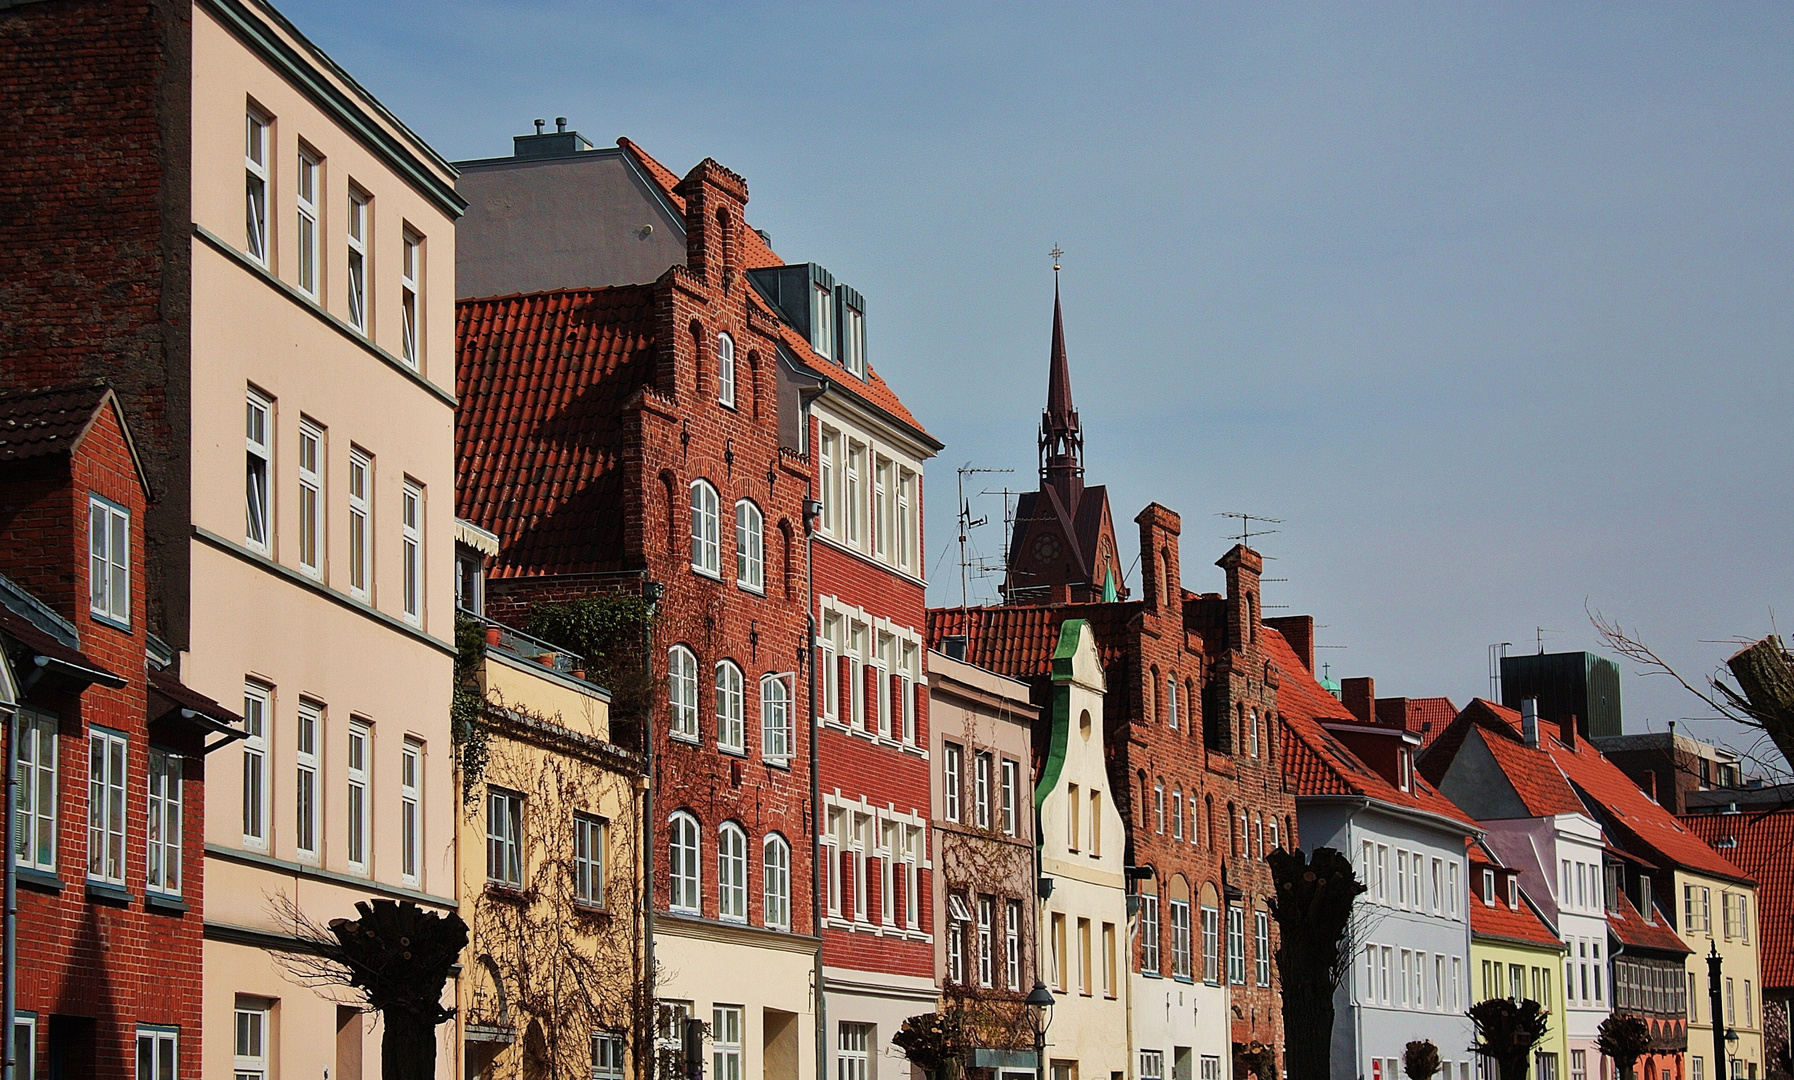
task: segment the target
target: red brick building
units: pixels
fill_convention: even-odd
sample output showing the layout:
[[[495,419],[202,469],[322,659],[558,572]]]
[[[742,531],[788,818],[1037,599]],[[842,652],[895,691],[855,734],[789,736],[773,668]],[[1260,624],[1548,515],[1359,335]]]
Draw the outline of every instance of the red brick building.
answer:
[[[1283,779],[1277,693],[1283,673],[1265,643],[1280,632],[1303,663],[1311,665],[1312,621],[1305,617],[1264,620],[1260,600],[1261,555],[1238,544],[1216,562],[1226,575],[1224,592],[1195,593],[1181,586],[1178,514],[1155,503],[1137,515],[1143,571],[1140,599],[1101,599],[1125,594],[1106,560],[1115,549],[1105,491],[1083,485],[1082,430],[1072,399],[1057,297],[1047,400],[1041,435],[1041,490],[1022,506],[1053,507],[1052,512],[1022,512],[1012,547],[1008,595],[1014,602],[995,607],[930,611],[928,643],[969,662],[1031,683],[1043,694],[1058,627],[1066,618],[1086,619],[1096,635],[1107,679],[1106,717],[1108,773],[1115,801],[1128,825],[1128,863],[1142,875],[1132,954],[1135,1045],[1161,1048],[1166,1070],[1193,1076],[1228,1075],[1221,1048],[1244,1049],[1255,1041],[1281,1048],[1281,1019],[1274,966],[1258,963],[1276,948],[1276,927],[1263,906],[1272,886],[1262,854],[1279,844],[1294,847],[1295,806]]]
[[[197,1073],[201,1050],[204,754],[234,736],[235,716],[179,684],[166,649],[146,628],[144,522],[149,490],[118,400],[105,383],[85,383],[0,396],[0,641],[19,684],[21,706],[11,734],[20,788],[15,825],[19,956],[14,1043],[21,1076],[85,1076],[158,1080]]]

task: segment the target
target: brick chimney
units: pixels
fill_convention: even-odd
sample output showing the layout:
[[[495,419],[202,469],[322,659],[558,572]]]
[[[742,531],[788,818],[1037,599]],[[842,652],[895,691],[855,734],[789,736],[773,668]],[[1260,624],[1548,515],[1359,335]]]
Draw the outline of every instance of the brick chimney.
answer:
[[[726,288],[739,266],[740,236],[745,226],[743,214],[748,194],[745,179],[707,157],[691,170],[674,190],[686,201],[687,268],[695,275],[708,279],[715,273],[721,274],[721,282]]]
[[[1579,726],[1579,719],[1574,713],[1558,718],[1559,738],[1563,745],[1573,751],[1577,748],[1577,738]]]
[[[1181,530],[1181,519],[1177,513],[1155,502],[1144,508],[1134,520],[1139,527],[1143,589],[1147,612],[1163,614],[1181,611],[1181,577],[1179,561],[1179,538]]]
[[[1375,716],[1380,723],[1410,731],[1418,731],[1419,722],[1411,701],[1407,696],[1387,699],[1377,699],[1374,703]]]
[[[1341,680],[1341,700],[1347,709],[1361,722],[1374,723],[1376,719],[1376,701],[1374,691],[1374,679],[1369,677],[1360,677]]]
[[[1312,674],[1314,670],[1314,617],[1307,615],[1298,615],[1262,619],[1265,626],[1276,630],[1283,636],[1307,671]]]
[[[1240,651],[1255,642],[1262,615],[1259,599],[1259,591],[1263,560],[1261,555],[1242,544],[1237,544],[1215,563],[1225,571],[1227,584],[1226,603],[1229,646]]]

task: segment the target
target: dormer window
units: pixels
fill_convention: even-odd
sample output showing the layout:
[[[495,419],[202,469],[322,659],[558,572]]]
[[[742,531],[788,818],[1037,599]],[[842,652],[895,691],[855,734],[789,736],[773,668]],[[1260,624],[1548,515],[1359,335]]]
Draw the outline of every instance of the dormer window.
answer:
[[[821,357],[830,358],[834,356],[834,303],[832,291],[827,285],[818,282],[813,285],[812,298],[811,344],[814,351]]]
[[[841,297],[840,339],[840,351],[839,362],[846,370],[863,379],[866,375],[864,301],[858,294],[844,285],[837,289]]]
[[[1398,787],[1404,792],[1410,792],[1412,787],[1412,761],[1411,752],[1405,748],[1397,750]]]
[[[1639,901],[1637,906],[1647,924],[1654,924],[1654,899],[1649,875],[1640,873],[1638,877],[1638,895]]]
[[[1508,891],[1507,903],[1511,910],[1518,910],[1519,904],[1519,892],[1517,875],[1508,875],[1507,880]]]
[[[1487,907],[1495,907],[1496,875],[1493,869],[1484,869],[1483,874],[1483,901]]]

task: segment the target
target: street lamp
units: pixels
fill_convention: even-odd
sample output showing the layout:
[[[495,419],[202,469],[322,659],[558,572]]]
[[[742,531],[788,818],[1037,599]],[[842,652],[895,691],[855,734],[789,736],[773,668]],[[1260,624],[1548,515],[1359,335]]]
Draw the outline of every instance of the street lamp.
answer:
[[[1056,998],[1043,981],[1037,979],[1024,1004],[1035,1010],[1035,1047],[1037,1062],[1037,1080],[1045,1080],[1046,1070],[1045,1050],[1046,1046],[1046,1031],[1051,1022],[1051,1011],[1056,1002]]]
[[[1738,1070],[1736,1066],[1737,1062],[1735,1054],[1739,1040],[1739,1036],[1735,1028],[1728,1027],[1725,1032],[1724,1039],[1727,1050],[1727,1072],[1728,1078],[1737,1076]]]

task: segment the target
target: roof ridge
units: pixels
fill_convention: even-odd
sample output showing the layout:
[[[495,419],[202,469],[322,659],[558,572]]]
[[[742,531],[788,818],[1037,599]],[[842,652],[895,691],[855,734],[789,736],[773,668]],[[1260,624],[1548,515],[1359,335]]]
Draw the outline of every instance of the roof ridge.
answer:
[[[26,400],[33,397],[95,389],[111,389],[109,381],[102,376],[50,385],[10,390],[0,391],[0,401],[12,402]]]

